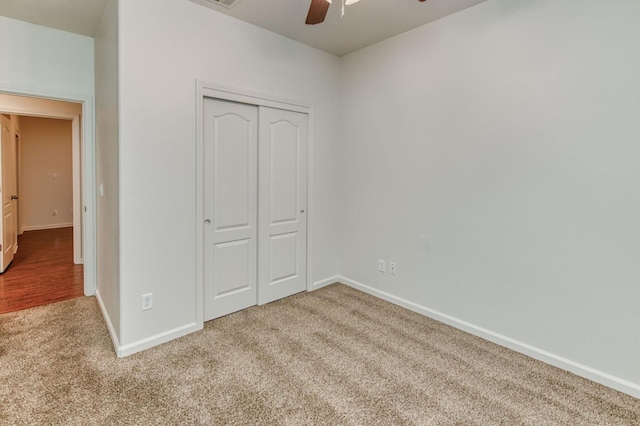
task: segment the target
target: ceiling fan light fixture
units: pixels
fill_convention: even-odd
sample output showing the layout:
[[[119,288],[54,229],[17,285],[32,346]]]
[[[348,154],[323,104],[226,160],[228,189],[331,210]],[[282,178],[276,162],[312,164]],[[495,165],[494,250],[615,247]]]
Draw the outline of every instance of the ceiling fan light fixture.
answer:
[[[308,25],[315,25],[320,23],[324,21],[329,7],[332,3],[332,0],[311,0],[311,4],[307,16],[305,23]],[[345,6],[355,4],[360,0],[341,0],[342,11],[341,15],[344,17],[345,10]],[[241,0],[208,0],[214,2],[231,1],[235,2]]]
[[[345,13],[345,6],[354,4],[355,3],[359,1],[360,0],[342,0],[342,7],[341,16],[344,17]]]

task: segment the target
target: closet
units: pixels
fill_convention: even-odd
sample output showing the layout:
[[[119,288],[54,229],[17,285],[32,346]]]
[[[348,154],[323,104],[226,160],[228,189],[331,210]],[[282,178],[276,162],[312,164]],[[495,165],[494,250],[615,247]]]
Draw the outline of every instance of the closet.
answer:
[[[203,157],[204,275],[204,320],[208,321],[257,304],[261,305],[306,290],[307,246],[307,175],[308,115],[300,112],[228,101],[205,97],[203,109]]]

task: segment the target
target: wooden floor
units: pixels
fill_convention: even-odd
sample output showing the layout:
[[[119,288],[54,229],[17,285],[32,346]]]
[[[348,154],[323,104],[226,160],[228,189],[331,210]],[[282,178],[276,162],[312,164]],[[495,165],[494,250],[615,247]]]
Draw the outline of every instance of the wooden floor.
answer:
[[[18,250],[13,261],[4,273],[0,275],[0,314],[75,298],[84,295],[83,276],[83,266],[73,264],[73,227],[56,229],[24,232],[18,239]]]

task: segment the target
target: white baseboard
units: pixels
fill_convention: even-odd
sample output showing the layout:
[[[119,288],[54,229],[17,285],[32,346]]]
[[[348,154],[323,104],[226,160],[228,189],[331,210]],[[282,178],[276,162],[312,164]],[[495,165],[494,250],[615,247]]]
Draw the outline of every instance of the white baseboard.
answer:
[[[101,297],[100,293],[96,288],[95,295],[96,299],[100,308],[104,320],[111,338],[114,349],[117,351],[120,346],[118,338],[108,313]]]
[[[23,232],[26,231],[42,230],[51,229],[65,228],[69,227],[73,227],[73,223],[60,223],[58,224],[37,225],[27,226],[23,226],[22,229]]]
[[[184,326],[173,329],[127,345],[120,345],[119,340],[107,311],[101,297],[100,292],[96,289],[96,297],[113,344],[117,357],[121,358],[167,342],[202,329],[202,326],[198,326],[195,322]]]
[[[337,276],[335,280],[351,287],[423,315],[510,349],[559,368],[569,371],[577,375],[630,395],[636,398],[640,398],[640,385],[620,378],[568,359],[530,345],[456,318],[409,301],[342,276]]]
[[[336,276],[321,280],[313,283],[312,288],[312,290],[316,290],[318,289],[334,283],[339,282],[341,277],[337,276]]]
[[[117,347],[117,358],[125,357],[133,354],[170,341],[202,329],[202,325],[198,326],[199,325],[195,322],[185,325],[132,343]]]

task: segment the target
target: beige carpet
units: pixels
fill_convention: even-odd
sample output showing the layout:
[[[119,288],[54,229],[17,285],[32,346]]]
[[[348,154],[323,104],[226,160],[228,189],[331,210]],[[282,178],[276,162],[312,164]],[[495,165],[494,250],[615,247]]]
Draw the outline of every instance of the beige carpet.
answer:
[[[202,331],[125,359],[116,359],[94,298],[84,298],[0,316],[0,424],[112,424],[307,425],[496,424],[513,425],[576,424],[621,425],[640,425],[640,401],[339,284],[313,292],[300,294],[262,307],[256,307],[207,323]]]

